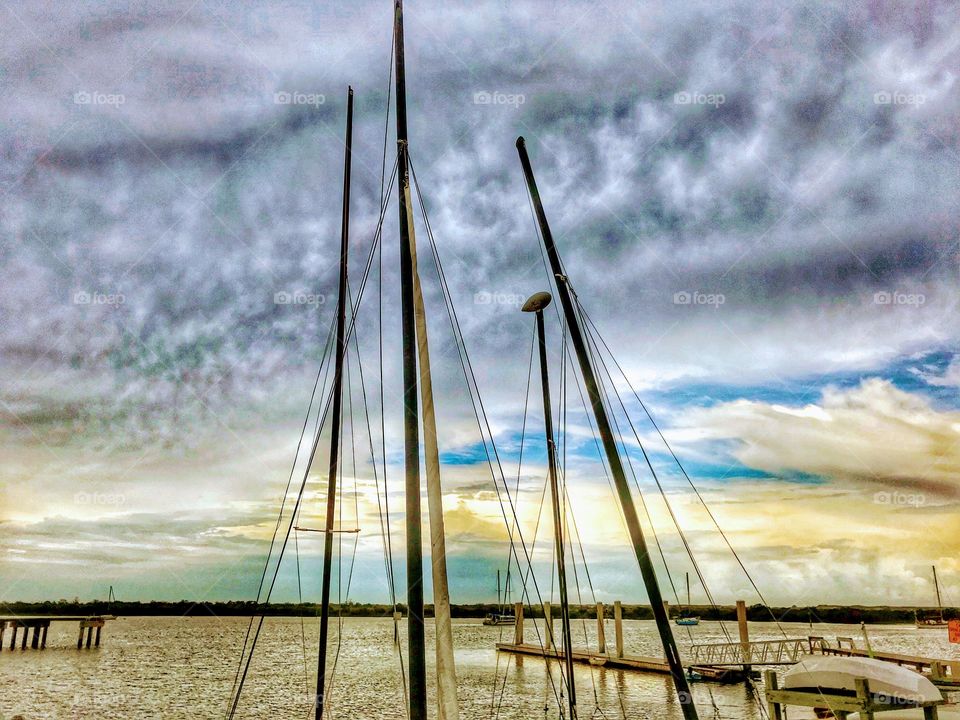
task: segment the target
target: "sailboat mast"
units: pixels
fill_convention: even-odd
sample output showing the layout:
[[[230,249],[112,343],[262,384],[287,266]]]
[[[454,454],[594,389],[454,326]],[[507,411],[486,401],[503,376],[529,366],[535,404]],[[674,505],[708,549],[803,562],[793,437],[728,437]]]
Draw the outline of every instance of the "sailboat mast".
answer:
[[[408,142],[405,85],[402,0],[396,0],[394,30],[395,64],[396,124],[398,163],[401,310],[403,377],[403,405],[405,476],[405,506],[407,561],[408,655],[409,720],[427,720],[422,548],[418,388],[413,266],[409,232],[412,216],[407,148]]]
[[[655,571],[642,530],[636,508],[591,362],[566,276],[547,221],[523,138],[519,137],[516,143],[529,193],[533,201],[540,230],[566,321],[575,350],[621,506],[666,657],[685,720],[699,720],[697,712],[663,602]]]
[[[352,152],[353,91],[351,86],[348,91],[343,185],[340,262],[336,327],[336,351],[333,387],[333,400],[329,457],[323,564],[318,669],[316,687],[315,718],[321,720],[324,708],[325,677],[327,650],[336,492],[339,461],[343,370],[346,349],[345,324],[347,302],[347,286],[349,219]]]
[[[552,411],[547,361],[543,309],[550,303],[550,294],[542,292],[531,296],[522,308],[526,312],[535,312],[539,350],[544,416],[548,461],[548,479],[551,492],[551,499],[554,530],[557,573],[561,607],[561,628],[563,639],[564,659],[568,691],[569,718],[573,720],[577,717],[571,630],[565,566],[565,546],[563,534],[563,518],[560,506],[560,495],[558,483],[558,468],[553,430]]]
[[[942,616],[942,603],[939,588],[936,570],[936,566],[932,566],[933,576],[934,583],[937,600],[937,604]]]

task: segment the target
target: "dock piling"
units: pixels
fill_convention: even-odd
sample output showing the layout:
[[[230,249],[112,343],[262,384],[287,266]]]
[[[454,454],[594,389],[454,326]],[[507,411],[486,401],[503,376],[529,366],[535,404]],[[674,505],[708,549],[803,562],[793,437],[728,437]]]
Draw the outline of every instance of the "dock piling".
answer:
[[[9,648],[11,651],[15,650],[18,630],[18,626],[15,620],[11,623],[12,633],[11,640]]]
[[[39,649],[39,644],[40,626],[38,625],[33,626],[33,630],[31,642],[31,649]]]
[[[515,633],[514,642],[517,646],[523,644],[524,640],[524,609],[522,601],[514,604],[515,624]]]
[[[546,645],[547,649],[553,649],[555,645],[553,632],[552,607],[550,602],[543,602],[543,608],[546,632]]]
[[[47,634],[49,626],[49,621],[43,625],[42,632],[41,640],[40,649],[46,649]]]
[[[603,603],[599,602],[596,604],[597,622],[598,652],[601,654],[606,654],[605,630],[604,621],[604,608]]]
[[[772,700],[770,693],[778,690],[778,679],[774,670],[766,670],[764,673],[764,680],[766,688],[768,700],[767,706],[768,708],[768,718],[771,720],[785,720],[782,706],[778,703]]]
[[[751,648],[749,638],[749,634],[745,601],[741,600],[736,600],[736,611],[739,634],[742,650],[742,656],[746,662],[743,666],[743,671],[748,677],[751,670],[750,660]]]
[[[622,606],[621,601],[617,600],[614,605],[615,639],[616,656],[619,660],[624,657],[624,647],[622,621]]]

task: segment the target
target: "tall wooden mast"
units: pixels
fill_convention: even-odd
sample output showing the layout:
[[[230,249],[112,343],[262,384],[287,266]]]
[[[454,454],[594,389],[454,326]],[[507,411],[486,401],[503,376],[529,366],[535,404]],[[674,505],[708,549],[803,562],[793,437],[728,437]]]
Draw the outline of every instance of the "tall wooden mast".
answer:
[[[325,678],[328,638],[329,611],[336,494],[339,463],[343,369],[347,343],[345,336],[345,321],[348,302],[347,287],[349,221],[352,150],[353,94],[352,86],[348,91],[344,167],[340,261],[336,331],[336,351],[333,387],[333,396],[326,509],[320,626],[315,711],[315,720],[321,720],[325,702]]]
[[[652,610],[685,720],[698,720],[697,712],[663,602],[655,571],[640,524],[638,515],[592,365],[568,282],[547,221],[523,138],[519,137],[516,143],[529,193],[533,202],[544,245],[570,335],[578,360],[603,446]]]
[[[421,501],[417,353],[414,298],[414,272],[410,240],[412,213],[410,190],[404,61],[404,46],[402,0],[396,0],[394,32],[395,61],[396,125],[398,160],[401,309],[403,372],[403,399],[407,573],[409,699],[409,720],[427,720],[425,649],[423,608],[423,571],[421,525]]]

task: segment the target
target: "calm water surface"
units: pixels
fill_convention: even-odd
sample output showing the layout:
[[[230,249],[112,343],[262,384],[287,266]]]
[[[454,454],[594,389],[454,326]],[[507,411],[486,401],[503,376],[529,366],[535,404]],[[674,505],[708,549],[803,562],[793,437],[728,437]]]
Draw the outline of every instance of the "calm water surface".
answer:
[[[53,624],[45,651],[0,650],[0,720],[20,714],[25,718],[152,718],[189,719],[224,718],[248,621],[242,618],[122,618],[107,624],[100,650],[76,651],[76,624]],[[495,653],[494,643],[511,640],[513,628],[483,627],[478,620],[460,620],[454,626],[461,712],[463,720],[559,718],[555,689],[559,690],[558,667],[552,662],[552,680],[542,660]],[[340,649],[329,695],[332,719],[404,718],[404,691],[399,658],[394,648],[392,620],[356,618],[343,620]],[[266,620],[237,714],[241,718],[309,718],[312,700],[308,691],[315,683],[317,632],[316,619],[278,618]],[[577,689],[581,718],[682,719],[667,677],[577,665]],[[918,630],[905,626],[869,626],[873,648],[960,660],[960,646],[948,644],[945,631]],[[702,719],[760,720],[762,715],[742,685],[694,684],[694,693]],[[661,655],[653,621],[624,621],[626,653]],[[862,647],[861,631],[857,626],[786,623],[781,626],[789,637],[853,635]],[[720,624],[707,622],[688,631],[674,628],[682,652],[692,642],[724,640]],[[595,622],[577,622],[574,643],[579,646],[596,643]],[[752,639],[783,637],[774,625],[751,622]],[[527,641],[536,640],[532,621],[527,621]],[[613,640],[613,623],[608,621],[607,638]],[[790,718],[809,717],[797,711]],[[727,627],[735,635],[735,623]]]

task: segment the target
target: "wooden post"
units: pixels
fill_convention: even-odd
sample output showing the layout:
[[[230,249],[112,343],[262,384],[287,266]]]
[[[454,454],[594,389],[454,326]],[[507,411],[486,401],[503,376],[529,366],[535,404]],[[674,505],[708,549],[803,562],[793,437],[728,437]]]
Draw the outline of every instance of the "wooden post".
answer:
[[[2,651],[4,637],[6,629],[6,621],[0,621],[0,651]]]
[[[736,600],[736,609],[738,626],[742,656],[744,660],[743,671],[747,677],[752,669],[749,662],[751,653],[745,601],[741,600]]]
[[[41,643],[41,649],[45,649],[46,646],[47,636],[49,626],[49,622],[46,622],[43,626],[42,630]]]
[[[39,649],[39,635],[41,629],[39,625],[34,625],[33,630],[31,644],[31,649]]]
[[[10,645],[10,650],[14,650],[16,644],[18,629],[18,625],[15,620],[11,624],[12,631],[12,635]]]
[[[615,637],[616,658],[624,658],[623,626],[622,628],[622,606],[621,601],[617,600],[614,605]]]
[[[598,647],[598,651],[601,655],[606,653],[604,617],[604,608],[603,603],[598,602],[596,606],[597,620]]]
[[[522,601],[514,604],[515,624],[515,629],[514,644],[519,645],[523,644],[524,640],[524,610]]]
[[[86,637],[85,648],[88,649],[92,646],[91,645],[93,630],[92,626],[87,628],[87,635]]]
[[[29,633],[29,627],[24,625],[24,630],[22,639],[21,644],[21,650],[25,650],[27,646],[28,637]]]
[[[82,649],[84,630],[84,626],[82,620],[79,625],[79,632],[77,644],[77,648],[78,650]]]
[[[775,671],[771,670],[766,670],[764,674],[765,686],[766,686],[768,701],[767,705],[768,709],[768,716],[769,720],[785,720],[784,713],[781,705],[769,699],[769,692],[778,690],[778,681]]]
[[[870,694],[869,681],[864,678],[855,678],[855,683],[857,698],[865,703],[864,710],[859,713],[860,720],[875,720],[875,714],[871,708],[872,702]]]
[[[95,647],[99,647],[100,643],[101,633],[101,626],[97,626],[96,630],[95,641]]]
[[[670,616],[670,607],[669,600],[664,599],[666,600],[663,600],[663,605],[666,616],[668,619]]]
[[[546,632],[546,649],[553,649],[555,645],[553,634],[552,609],[550,602],[543,602],[543,608]]]

